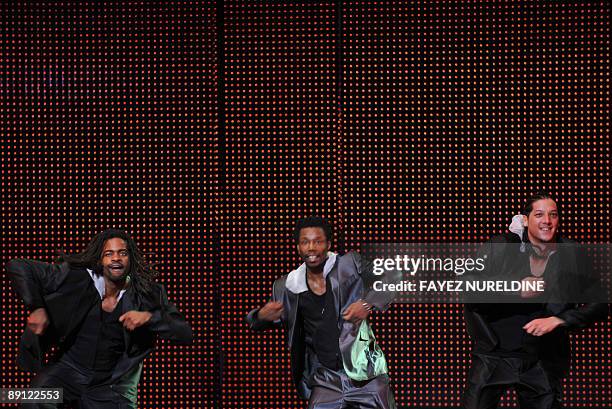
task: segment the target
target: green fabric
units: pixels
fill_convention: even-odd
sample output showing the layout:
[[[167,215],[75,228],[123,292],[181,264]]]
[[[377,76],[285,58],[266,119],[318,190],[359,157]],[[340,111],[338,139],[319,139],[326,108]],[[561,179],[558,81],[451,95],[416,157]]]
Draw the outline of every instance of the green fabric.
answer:
[[[358,381],[363,381],[368,380],[380,375],[388,372],[386,361],[383,353],[376,341],[372,330],[367,320],[363,320],[360,325],[357,335],[351,347],[351,365],[344,364],[345,370],[349,378]]]

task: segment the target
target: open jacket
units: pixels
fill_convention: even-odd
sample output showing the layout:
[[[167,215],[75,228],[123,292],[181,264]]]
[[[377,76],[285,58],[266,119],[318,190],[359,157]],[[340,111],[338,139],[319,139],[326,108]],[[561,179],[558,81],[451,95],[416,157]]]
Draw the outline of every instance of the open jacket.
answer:
[[[361,299],[371,304],[378,310],[386,310],[393,300],[394,294],[389,292],[376,292],[371,289],[372,282],[375,278],[372,274],[372,266],[370,262],[361,258],[358,253],[350,252],[340,257],[330,252],[324,268],[324,276],[330,280],[336,312],[338,319],[337,324],[340,331],[339,346],[344,368],[350,378],[360,381],[370,379],[387,372],[386,360],[375,339],[367,319],[357,326],[342,319],[342,313],[351,304]],[[263,330],[282,325],[286,330],[287,340],[290,351],[293,380],[299,396],[305,399],[309,398],[311,391],[307,383],[314,369],[312,365],[314,359],[305,344],[303,323],[298,313],[301,294],[308,290],[306,286],[306,267],[304,263],[299,268],[277,279],[273,284],[272,301],[282,302],[284,308],[280,322],[260,321],[257,317],[259,309],[252,310],[246,318],[252,330]]]
[[[547,292],[551,289],[561,302],[549,302],[543,305],[544,317],[555,316],[564,320],[565,324],[540,338],[537,354],[545,369],[559,377],[566,376],[570,366],[570,346],[568,332],[588,327],[598,321],[607,319],[609,311],[608,304],[601,302],[592,302],[579,305],[568,300],[586,299],[585,294],[593,294],[592,300],[605,300],[596,277],[592,275],[592,265],[588,255],[575,241],[559,238],[559,243],[564,245],[553,257],[559,257],[555,283],[547,283]],[[525,255],[520,254],[520,237],[513,233],[507,233],[493,238],[483,246],[481,252],[488,260],[484,275],[488,279],[499,277],[507,279],[516,271],[524,271]],[[489,317],[494,315],[502,307],[497,304],[481,304],[465,304],[464,313],[467,330],[474,343],[473,353],[495,354],[499,341],[489,324]],[[525,277],[512,277],[519,280]]]
[[[7,263],[6,269],[16,291],[22,299],[29,311],[42,307],[46,310],[50,323],[44,334],[39,336],[27,329],[23,333],[19,347],[18,365],[23,369],[30,372],[38,372],[44,366],[43,358],[52,346],[57,346],[58,353],[52,360],[58,360],[64,352],[70,348],[80,327],[92,306],[101,299],[86,268],[72,267],[66,263],[50,264],[32,260],[16,259]],[[156,335],[177,343],[190,344],[193,337],[191,328],[173,304],[168,301],[165,290],[162,285],[155,283],[150,293],[138,296],[129,286],[122,299],[122,314],[131,310],[152,312],[152,317],[149,323],[130,332],[124,329],[125,350],[114,370],[109,381],[113,389],[132,401],[136,400],[137,385],[140,378],[143,360],[153,349]]]

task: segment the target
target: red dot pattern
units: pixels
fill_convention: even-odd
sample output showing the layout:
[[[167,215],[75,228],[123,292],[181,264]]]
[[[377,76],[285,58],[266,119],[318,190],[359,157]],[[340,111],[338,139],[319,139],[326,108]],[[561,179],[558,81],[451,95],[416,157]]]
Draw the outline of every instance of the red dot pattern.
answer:
[[[51,261],[54,250],[79,251],[96,232],[113,225],[131,231],[142,249],[153,252],[170,296],[192,324],[196,337],[194,347],[181,347],[162,342],[146,362],[139,392],[139,407],[304,408],[294,393],[283,332],[254,333],[247,329],[243,316],[269,297],[273,280],[299,265],[291,235],[294,220],[314,213],[328,218],[336,227],[335,250],[355,249],[368,242],[476,242],[503,231],[530,192],[548,189],[562,206],[563,235],[585,243],[610,243],[610,10],[608,2],[430,1],[281,2],[232,0],[223,2],[16,2],[3,6],[1,139],[0,178],[3,230],[2,263],[19,256]],[[374,330],[387,358],[399,407],[458,407],[469,362],[469,345],[459,305],[402,305],[373,316]],[[610,325],[605,322],[572,337],[574,366],[564,386],[567,407],[612,408]],[[31,378],[15,366],[17,344],[26,314],[3,275],[0,338],[3,387],[25,387]],[[516,407],[514,394],[507,393],[501,406]]]

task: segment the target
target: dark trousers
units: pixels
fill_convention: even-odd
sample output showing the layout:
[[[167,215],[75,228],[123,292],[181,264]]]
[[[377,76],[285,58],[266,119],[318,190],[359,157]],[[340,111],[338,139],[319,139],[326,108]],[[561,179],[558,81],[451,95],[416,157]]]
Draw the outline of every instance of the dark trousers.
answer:
[[[561,379],[552,375],[543,369],[540,361],[520,358],[495,356],[483,354],[472,353],[472,365],[469,371],[466,388],[464,392],[463,403],[465,409],[495,409],[504,393],[510,388],[514,388],[517,394],[520,409],[562,409],[561,400],[562,396]]]
[[[44,368],[31,382],[31,387],[36,388],[63,388],[63,404],[49,403],[38,403],[22,404],[21,408],[34,409],[76,408],[81,409],[129,409],[136,408],[136,403],[129,400],[113,390],[110,385],[100,385],[92,384],[92,374],[82,372],[64,362],[60,361]]]
[[[317,368],[312,377],[310,383],[312,391],[309,401],[308,409],[396,409],[394,398],[389,385],[389,379],[387,375],[382,375],[367,381],[356,381],[349,379],[344,370],[334,371],[321,366]]]

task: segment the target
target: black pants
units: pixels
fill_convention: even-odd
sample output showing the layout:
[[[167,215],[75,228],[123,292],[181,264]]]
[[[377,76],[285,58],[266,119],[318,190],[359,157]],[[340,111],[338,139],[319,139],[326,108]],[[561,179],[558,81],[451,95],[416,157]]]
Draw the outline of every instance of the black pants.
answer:
[[[512,386],[516,391],[520,409],[562,409],[561,400],[562,396],[561,379],[545,371],[539,361],[510,357],[502,357],[472,353],[472,365],[469,371],[466,387],[463,398],[464,409],[495,409],[504,393]]]
[[[311,383],[312,391],[309,401],[308,409],[396,409],[394,398],[389,385],[389,379],[387,375],[382,375],[367,381],[352,381],[346,374],[344,370],[334,371],[324,367],[318,367],[311,378],[310,385]]]
[[[63,404],[49,403],[38,403],[22,404],[21,408],[34,409],[51,409],[67,407],[67,408],[90,409],[129,409],[136,408],[136,403],[129,400],[113,390],[110,385],[98,385],[92,384],[92,374],[85,374],[64,362],[60,361],[44,368],[31,382],[31,387],[36,388],[63,388]]]

